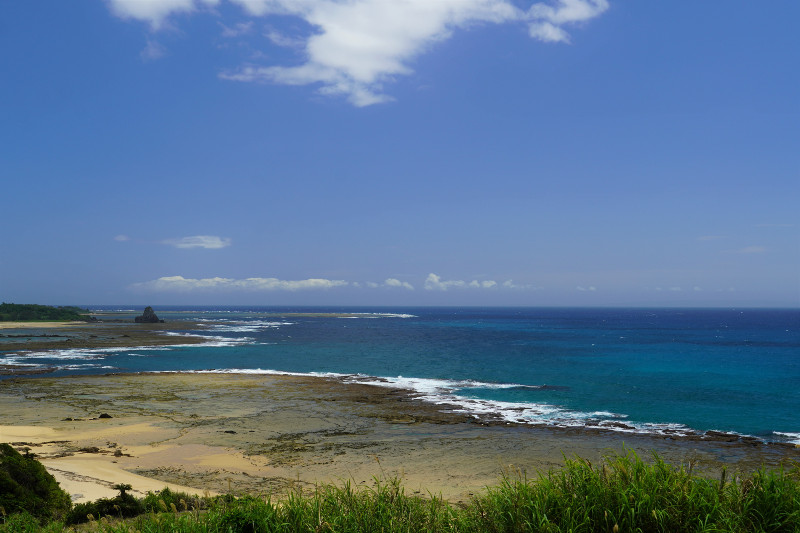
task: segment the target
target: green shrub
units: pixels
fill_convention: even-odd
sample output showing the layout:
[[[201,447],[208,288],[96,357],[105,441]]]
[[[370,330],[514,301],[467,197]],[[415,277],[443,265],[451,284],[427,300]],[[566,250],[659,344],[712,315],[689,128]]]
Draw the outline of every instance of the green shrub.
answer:
[[[16,513],[27,513],[39,521],[54,520],[62,517],[69,511],[71,504],[70,496],[62,490],[56,481],[32,455],[22,455],[7,443],[0,443],[0,506],[3,510],[5,515],[12,515]]]
[[[213,506],[207,515],[209,529],[213,531],[244,533],[258,533],[275,531],[280,522],[277,515],[277,508],[269,503],[257,498],[246,496],[230,502],[220,498],[217,505]]]
[[[76,504],[68,514],[66,518],[66,524],[71,525],[78,524],[103,517],[124,518],[128,518],[137,516],[145,512],[145,508],[142,501],[125,492],[131,488],[130,485],[116,485],[115,488],[121,493],[113,498],[102,498],[93,502],[89,502]]]
[[[201,510],[207,508],[207,503],[206,499],[191,495],[184,492],[178,492],[165,488],[155,493],[149,491],[142,501],[142,503],[146,512],[156,513],[160,512]]]

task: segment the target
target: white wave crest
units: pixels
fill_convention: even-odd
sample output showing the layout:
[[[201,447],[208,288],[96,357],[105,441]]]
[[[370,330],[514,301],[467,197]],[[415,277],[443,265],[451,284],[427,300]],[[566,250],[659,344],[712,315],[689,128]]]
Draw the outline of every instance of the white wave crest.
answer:
[[[380,313],[376,312],[372,313],[366,312],[361,312],[357,313],[349,313],[345,316],[339,318],[416,318],[416,315],[399,313]]]
[[[211,323],[208,327],[210,331],[217,332],[255,332],[270,329],[276,329],[284,326],[293,325],[294,323],[290,322],[268,321],[234,321],[230,320],[223,323]]]
[[[780,432],[774,431],[773,433],[783,438],[787,439],[787,441],[793,444],[800,445],[800,433],[786,432]]]

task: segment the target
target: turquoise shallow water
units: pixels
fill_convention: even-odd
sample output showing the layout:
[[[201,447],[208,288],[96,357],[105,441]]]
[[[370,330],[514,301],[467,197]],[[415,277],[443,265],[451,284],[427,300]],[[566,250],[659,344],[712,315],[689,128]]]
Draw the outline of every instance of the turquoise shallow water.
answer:
[[[25,364],[56,369],[53,375],[115,372],[224,370],[234,372],[278,372],[332,374],[348,379],[412,388],[431,401],[458,403],[467,411],[525,423],[564,425],[605,425],[623,431],[653,432],[722,430],[752,435],[768,440],[800,442],[800,310],[562,309],[474,308],[178,308],[156,308],[158,315],[174,324],[178,333],[208,336],[206,345],[150,349],[72,350],[32,353],[0,352],[0,364]],[[356,312],[357,318],[298,316],[275,316],[287,312]],[[200,320],[208,326],[194,331],[181,329],[181,321]]]

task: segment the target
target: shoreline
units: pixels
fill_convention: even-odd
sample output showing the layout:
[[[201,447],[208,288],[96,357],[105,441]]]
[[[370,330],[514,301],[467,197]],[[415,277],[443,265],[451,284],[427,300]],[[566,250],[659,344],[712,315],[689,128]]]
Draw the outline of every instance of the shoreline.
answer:
[[[89,376],[10,378],[0,381],[0,440],[32,451],[79,502],[114,494],[109,484],[129,482],[139,494],[171,484],[176,490],[268,494],[280,497],[293,488],[311,489],[318,482],[369,484],[375,476],[399,476],[408,490],[421,494],[439,494],[453,502],[465,501],[497,481],[505,468],[519,468],[531,473],[562,466],[564,457],[580,456],[596,463],[605,455],[631,449],[646,459],[653,450],[673,465],[696,463],[695,470],[717,476],[724,465],[744,472],[800,460],[800,447],[714,439],[685,439],[632,434],[589,428],[559,428],[490,422],[414,398],[408,391],[321,377],[271,374],[147,373]]]
[[[4,330],[0,332],[0,355],[5,356],[5,361],[0,360],[0,382],[11,377],[41,376],[58,371],[62,367],[54,365],[48,366],[26,362],[26,356],[50,352],[81,350],[97,351],[123,349],[135,350],[156,347],[175,347],[185,345],[199,345],[218,342],[222,337],[215,336],[211,327],[226,323],[202,320],[155,323],[136,323],[120,312],[105,312],[97,314],[104,319],[94,322],[7,322]],[[442,410],[469,413],[483,425],[512,425],[542,427],[555,430],[614,433],[620,438],[639,436],[680,440],[726,442],[738,445],[799,447],[800,443],[794,434],[773,433],[781,437],[771,439],[727,431],[699,430],[677,424],[645,424],[620,420],[584,419],[581,424],[559,423],[538,424],[526,422],[523,417],[510,415],[511,410],[492,412],[481,409],[471,410],[472,400],[453,396],[452,398],[428,399]],[[354,384],[399,390],[417,398],[429,396],[426,391],[406,389],[414,386],[398,382],[393,378],[373,376],[331,375],[331,379],[340,379]],[[209,368],[202,370],[177,370],[164,372],[266,376],[283,375],[315,379],[321,376],[310,372],[305,374],[255,369],[241,369]],[[304,316],[354,316],[354,313],[276,313],[275,317]],[[117,371],[113,366],[101,367],[106,373]]]
[[[0,321],[0,330],[9,329],[30,329],[41,328],[46,329],[70,327],[83,326],[89,324],[88,322],[72,321],[61,322],[55,321]]]
[[[187,345],[194,345],[208,342],[208,338],[193,334],[169,335],[170,332],[190,330],[202,330],[203,326],[199,322],[140,323],[118,320],[91,322],[0,322],[0,355],[18,354],[18,358],[23,360],[28,353],[80,349],[92,350]],[[0,376],[19,376],[49,374],[57,368],[37,368],[24,364],[0,364]]]

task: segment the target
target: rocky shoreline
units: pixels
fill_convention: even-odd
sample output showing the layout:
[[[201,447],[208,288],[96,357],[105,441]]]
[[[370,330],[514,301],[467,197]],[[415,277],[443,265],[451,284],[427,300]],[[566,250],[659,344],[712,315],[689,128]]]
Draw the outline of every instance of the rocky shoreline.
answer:
[[[7,328],[0,331],[0,352],[10,352],[22,354],[41,351],[53,351],[75,349],[90,349],[184,345],[199,344],[208,341],[203,337],[187,335],[173,336],[165,334],[171,331],[195,331],[203,328],[198,323],[187,321],[167,323],[136,323],[131,321],[116,319],[105,319],[100,321],[76,324],[54,324],[22,323],[13,328]],[[0,376],[44,374],[54,371],[51,369],[38,369],[20,365],[0,365]]]
[[[279,496],[291,488],[312,488],[315,483],[349,480],[357,484],[369,484],[375,476],[400,476],[409,490],[442,495],[452,501],[465,501],[498,478],[509,465],[532,473],[560,466],[565,458],[577,455],[594,462],[611,453],[632,449],[645,459],[655,452],[672,464],[693,464],[695,470],[716,477],[723,467],[742,472],[800,462],[800,447],[757,443],[710,432],[695,439],[622,433],[596,428],[555,428],[523,426],[482,419],[413,398],[407,391],[307,376],[170,373],[45,378],[11,378],[0,381],[0,441],[10,441],[17,447],[27,447],[44,459],[44,464],[70,484],[69,476],[95,479],[97,487],[117,482],[121,475],[138,490],[164,483],[218,492],[235,491]]]

